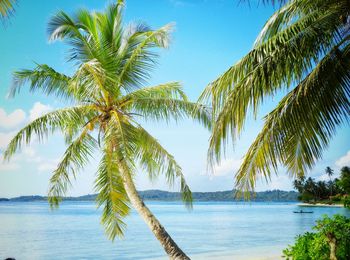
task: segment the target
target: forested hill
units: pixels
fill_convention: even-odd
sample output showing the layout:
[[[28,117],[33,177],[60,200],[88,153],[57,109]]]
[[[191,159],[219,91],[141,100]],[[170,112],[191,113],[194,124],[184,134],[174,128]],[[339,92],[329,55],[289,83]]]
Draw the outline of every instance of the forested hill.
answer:
[[[256,192],[255,196],[251,197],[251,200],[256,201],[273,201],[275,202],[282,201],[286,202],[291,201],[297,201],[298,192],[292,191],[288,191],[275,190],[271,191]],[[193,192],[193,197],[194,201],[234,201],[234,191],[218,191],[216,192]],[[144,200],[163,201],[174,201],[181,200],[181,194],[177,192],[172,192],[157,190],[148,190],[144,191],[139,192],[141,196]],[[43,201],[47,200],[47,197],[41,196],[22,196],[18,197],[9,199],[5,198],[0,198],[0,202],[3,201],[25,202],[36,201]],[[96,194],[91,195],[86,195],[78,197],[67,197],[63,200],[72,201],[90,201],[95,200]]]

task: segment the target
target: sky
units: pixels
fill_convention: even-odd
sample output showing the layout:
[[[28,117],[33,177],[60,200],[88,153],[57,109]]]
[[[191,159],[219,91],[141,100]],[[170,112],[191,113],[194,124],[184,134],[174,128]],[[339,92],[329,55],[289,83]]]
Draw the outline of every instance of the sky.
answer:
[[[12,74],[15,70],[34,67],[36,62],[46,64],[63,73],[71,74],[74,69],[72,64],[66,62],[67,46],[61,42],[49,43],[46,31],[48,19],[60,9],[70,13],[82,6],[91,10],[102,10],[108,2],[101,0],[39,0],[35,1],[23,0],[18,3],[15,15],[4,24],[0,24],[0,186],[0,197],[12,197],[22,195],[46,195],[48,187],[48,181],[55,167],[65,151],[65,145],[62,136],[58,133],[50,136],[46,142],[40,144],[34,139],[30,146],[24,146],[9,163],[4,163],[2,154],[11,137],[22,127],[44,113],[66,105],[64,102],[38,93],[30,93],[25,86],[20,94],[10,100],[7,96],[12,78]],[[127,0],[124,18],[124,24],[135,21],[144,21],[155,29],[173,21],[176,25],[172,37],[172,43],[169,49],[161,51],[158,67],[153,71],[149,86],[170,81],[180,81],[191,100],[196,101],[204,87],[240,59],[250,50],[257,35],[267,19],[275,11],[272,6],[259,4],[254,0],[249,4],[236,0],[155,0],[149,1]],[[234,173],[238,169],[244,155],[261,128],[263,116],[274,107],[284,93],[280,93],[274,97],[266,99],[260,110],[257,120],[249,119],[241,137],[233,147],[228,146],[226,158],[216,168],[215,174],[207,171],[206,155],[210,133],[199,125],[188,120],[175,123],[146,123],[145,126],[176,159],[181,166],[192,191],[208,191],[229,190],[234,187]],[[350,165],[350,129],[348,124],[339,128],[323,157],[308,175],[317,179],[325,179],[324,168],[328,166],[333,167],[337,173],[342,166]],[[98,155],[77,177],[68,194],[74,196],[94,193],[93,182],[98,162]],[[292,190],[292,180],[281,166],[277,176],[273,176],[269,183],[259,179],[256,190],[270,190],[275,189]],[[148,181],[145,172],[138,172],[136,182],[138,190],[153,189],[176,190],[177,186],[171,188],[166,185],[163,179],[153,182]]]

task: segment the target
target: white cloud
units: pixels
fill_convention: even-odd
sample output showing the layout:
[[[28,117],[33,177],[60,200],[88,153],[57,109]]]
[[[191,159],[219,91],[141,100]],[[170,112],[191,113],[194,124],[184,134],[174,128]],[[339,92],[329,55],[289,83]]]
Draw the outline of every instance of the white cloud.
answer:
[[[17,109],[15,110],[11,113],[7,114],[5,110],[2,108],[0,108],[0,127],[8,129],[14,128],[15,127],[22,123],[25,119],[26,115],[24,111],[21,109]]]
[[[235,173],[239,168],[242,162],[242,159],[227,159],[229,160],[224,160],[219,164],[215,166],[214,167],[214,176],[224,176],[226,175]]]
[[[336,166],[340,168],[344,166],[349,166],[350,164],[350,150],[349,150],[346,155],[343,156],[338,159],[335,163]]]
[[[0,128],[10,129],[18,126],[25,121],[27,121],[26,117],[26,113],[21,109],[16,109],[11,114],[7,114],[4,109],[0,108]],[[31,121],[52,110],[52,107],[48,105],[45,105],[37,101],[33,106],[29,113],[29,120]],[[0,149],[5,149],[10,141],[18,131],[11,131],[9,132],[0,132]],[[34,134],[32,137],[32,141],[36,141],[36,137]]]
[[[50,105],[45,105],[39,102],[36,102],[31,110],[30,109],[29,116],[29,120],[32,121],[48,112],[53,109],[52,108]]]
[[[15,131],[11,132],[5,133],[0,132],[0,149],[5,149],[9,143],[12,138],[13,138],[16,133]]]

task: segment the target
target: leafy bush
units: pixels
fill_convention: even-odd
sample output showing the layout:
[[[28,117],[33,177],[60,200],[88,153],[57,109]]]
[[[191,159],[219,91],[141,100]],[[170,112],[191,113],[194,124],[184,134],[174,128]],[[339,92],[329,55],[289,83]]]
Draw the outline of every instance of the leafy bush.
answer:
[[[345,195],[343,198],[344,207],[349,208],[350,208],[350,196],[349,195]]]
[[[302,193],[304,194],[300,195],[300,200],[304,201],[305,202],[309,202],[313,200],[314,200],[314,198],[312,194],[308,193]]]
[[[330,197],[331,201],[336,202],[341,202],[343,198],[343,195],[341,194],[337,194],[335,195]]]
[[[322,219],[317,221],[317,225],[312,228],[317,232],[306,232],[305,234],[297,236],[295,244],[289,247],[282,252],[287,259],[302,260],[323,260],[334,259],[343,260],[350,259],[350,218],[339,215],[334,215],[333,219],[325,215]],[[331,250],[332,247],[335,250]]]

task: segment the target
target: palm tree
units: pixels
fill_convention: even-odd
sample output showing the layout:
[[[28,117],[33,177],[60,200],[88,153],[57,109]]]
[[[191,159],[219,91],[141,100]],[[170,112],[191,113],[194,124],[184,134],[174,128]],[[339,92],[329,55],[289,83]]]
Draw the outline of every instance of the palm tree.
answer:
[[[279,165],[284,165],[292,176],[304,175],[320,158],[340,125],[349,120],[350,108],[349,98],[350,94],[350,25],[349,21],[350,7],[348,0],[290,0],[272,15],[261,31],[251,51],[239,61],[206,87],[200,98],[201,101],[205,100],[212,105],[215,122],[212,133],[208,155],[210,164],[218,163],[229,137],[235,143],[244,128],[247,116],[252,113],[256,119],[260,106],[267,97],[273,96],[282,91],[289,91],[273,110],[265,116],[263,128],[246,153],[242,164],[236,175],[236,187],[240,190],[254,190],[257,177],[263,177],[269,180],[272,173],[277,171]]]
[[[329,179],[330,192],[330,196],[334,195],[333,194],[333,185],[334,185],[331,178],[334,174],[334,170],[332,169],[328,166],[327,168],[326,166],[325,173],[328,175]]]
[[[332,169],[328,166],[327,168],[326,166],[325,172],[328,176],[330,179],[331,181],[331,178],[334,174],[334,170]]]
[[[76,70],[72,76],[65,75],[44,64],[30,70],[23,69],[14,73],[14,84],[11,92],[13,96],[28,82],[32,91],[39,91],[49,95],[54,95],[70,102],[73,106],[50,112],[30,123],[17,133],[8,146],[4,156],[7,160],[24,144],[28,144],[35,133],[41,140],[56,130],[63,133],[68,147],[50,180],[48,197],[52,207],[57,207],[72,181],[91,158],[96,156],[96,151],[101,152],[101,160],[97,172],[95,183],[98,206],[103,208],[101,221],[109,238],[113,240],[117,236],[122,236],[126,226],[122,219],[130,213],[130,203],[139,213],[172,259],[189,259],[177,245],[157,219],[143,202],[136,189],[134,179],[138,165],[148,174],[149,179],[155,179],[161,174],[165,175],[167,181],[171,186],[178,179],[184,202],[191,208],[192,196],[181,169],[171,154],[149,133],[140,125],[140,120],[156,121],[173,119],[177,120],[187,116],[196,119],[209,128],[211,120],[211,111],[206,107],[189,102],[177,81],[154,86],[144,87],[158,55],[153,49],[167,47],[172,26],[167,25],[157,30],[151,30],[146,24],[133,24],[125,28],[122,24],[123,2],[107,6],[106,12],[90,12],[82,8],[72,17],[61,11],[51,18],[48,29],[51,41],[64,40],[72,47],[69,53],[69,61],[74,62]]]
[[[5,19],[9,16],[14,12],[14,7],[17,1],[15,0],[0,0],[0,20],[4,20]]]

